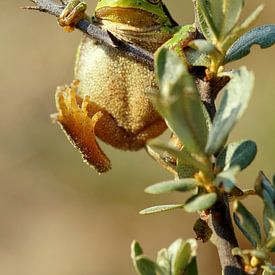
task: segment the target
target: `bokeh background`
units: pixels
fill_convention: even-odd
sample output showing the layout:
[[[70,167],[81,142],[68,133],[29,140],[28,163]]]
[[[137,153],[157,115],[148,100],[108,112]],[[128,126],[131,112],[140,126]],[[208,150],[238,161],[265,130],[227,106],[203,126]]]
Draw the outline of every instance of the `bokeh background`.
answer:
[[[147,156],[145,152],[130,153],[119,151],[104,145],[105,150],[112,160],[113,168],[108,174],[99,176],[81,161],[80,155],[69,143],[57,125],[51,123],[49,115],[55,112],[54,94],[56,86],[70,82],[73,78],[73,71],[75,52],[81,36],[79,31],[70,34],[63,32],[53,17],[35,12],[21,10],[20,7],[29,4],[29,1],[8,1],[0,0],[0,72],[1,92],[0,125],[1,129],[0,142],[0,275],[129,275],[134,273],[129,255],[131,240],[136,239],[141,242],[147,255],[154,257],[158,249],[168,246],[174,239],[195,237],[191,227],[197,216],[178,211],[146,217],[138,215],[139,210],[148,206],[161,203],[181,202],[186,198],[176,194],[161,196],[148,195],[143,192],[144,188],[152,183],[171,178],[169,174],[165,172]],[[260,168],[270,177],[275,171],[275,48],[264,50],[254,47],[251,55],[240,62],[232,64],[233,68],[244,64],[256,73],[256,87],[248,110],[234,131],[230,139],[235,140],[249,138],[257,141],[259,153],[253,165],[239,176],[239,185],[243,188],[251,187]],[[211,244],[199,244],[199,266],[202,275],[220,273],[216,250]],[[191,1],[167,0],[167,5],[176,19],[182,24],[194,22]],[[265,9],[257,24],[274,23],[275,4],[274,0],[249,0],[244,13],[249,13],[261,2],[265,2]],[[260,218],[262,207],[259,200],[252,198],[245,203]],[[95,1],[87,1],[91,12],[95,6]],[[248,246],[241,236],[242,247]]]

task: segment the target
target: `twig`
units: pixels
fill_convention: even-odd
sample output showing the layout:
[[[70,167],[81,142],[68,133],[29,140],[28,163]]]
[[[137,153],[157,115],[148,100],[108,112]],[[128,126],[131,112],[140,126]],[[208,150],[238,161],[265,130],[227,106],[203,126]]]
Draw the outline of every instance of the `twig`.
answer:
[[[232,248],[239,246],[235,235],[229,208],[227,196],[223,196],[220,200],[210,211],[208,215],[208,226],[212,229],[213,235],[211,239],[214,244],[217,248],[220,261],[222,269],[223,275],[237,275],[244,274],[240,260],[238,257],[232,255]],[[198,86],[200,91],[202,99],[212,120],[216,112],[215,104],[215,100],[218,93],[225,86],[229,80],[228,78],[214,79],[209,82],[204,80],[202,72],[197,71],[195,67],[193,74],[197,75],[196,80]],[[195,21],[200,37],[203,37],[202,33],[200,33],[200,28],[197,15],[196,13]],[[194,10],[197,11],[197,0],[193,0]]]
[[[137,61],[148,65],[153,70],[153,54],[141,48],[128,43],[118,39],[106,31],[102,30],[102,29],[86,19],[82,19],[76,26],[76,28],[89,35],[100,42],[105,44],[111,47],[115,47],[124,52],[129,56],[136,59]],[[64,8],[63,0],[60,5],[56,3],[51,0],[30,0],[37,5],[33,6],[28,6],[24,8],[26,9],[33,10],[37,10],[46,13],[59,17]]]

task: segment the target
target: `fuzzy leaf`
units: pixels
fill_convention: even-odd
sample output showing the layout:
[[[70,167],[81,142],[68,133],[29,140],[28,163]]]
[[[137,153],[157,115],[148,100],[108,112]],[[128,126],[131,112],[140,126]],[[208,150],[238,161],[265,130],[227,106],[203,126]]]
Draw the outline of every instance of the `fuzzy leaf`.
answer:
[[[236,24],[239,18],[244,4],[244,0],[226,0],[222,1],[223,3],[223,18],[221,35],[222,37],[232,30],[232,29]]]
[[[182,164],[196,168],[199,170],[206,171],[210,171],[211,167],[209,163],[205,163],[201,161],[201,159],[196,158],[186,151],[184,148],[180,151],[176,148],[170,145],[164,143],[157,140],[153,140],[148,143],[148,147],[149,146],[155,150],[160,150],[169,154],[170,154],[177,159],[177,160],[182,162]]]
[[[197,16],[200,26],[202,32],[206,39],[212,42],[215,42],[217,39],[217,32],[210,9],[209,0],[198,0],[196,4],[196,12]]]
[[[161,275],[169,274],[171,269],[170,256],[169,258],[168,250],[166,248],[159,250],[157,257],[157,263],[159,267],[163,270],[163,274],[162,273],[159,275]]]
[[[222,184],[223,188],[224,188],[225,192],[230,193],[234,187],[236,183],[236,178],[235,178],[240,169],[238,166],[234,166],[232,167],[231,167],[218,174],[215,180],[216,185],[219,186]]]
[[[153,103],[162,116],[166,119],[169,127],[184,144],[187,151],[203,156],[203,151],[207,140],[208,130],[200,97],[193,78],[189,73],[187,68],[176,53],[172,50],[166,49],[164,48],[157,53],[155,65],[160,86],[160,94],[152,98]]]
[[[234,215],[234,219],[237,225],[242,232],[251,243],[252,243],[253,247],[257,247],[261,242],[261,238],[260,227],[257,221],[254,216],[250,213],[242,203],[238,201],[235,201],[233,205]]]
[[[275,43],[275,24],[271,25],[264,25],[253,29],[246,33],[237,40],[231,47],[227,52],[225,59],[225,64],[234,61],[238,60],[246,56],[250,53],[251,47],[256,44],[260,46],[262,49],[270,47]]]
[[[222,47],[225,53],[226,53],[231,46],[246,32],[247,32],[250,27],[258,18],[263,9],[263,5],[261,5],[257,7],[255,11],[250,14],[242,23],[242,24],[234,28],[230,34],[227,37],[223,43]]]
[[[184,205],[182,204],[175,204],[171,205],[160,205],[147,208],[139,212],[140,214],[145,215],[158,213],[163,212],[169,211],[177,209],[180,209],[184,207]]]
[[[205,194],[197,195],[193,196],[187,200],[184,206],[184,210],[191,213],[193,212],[205,210],[211,207],[216,202],[217,198],[217,194],[215,193],[209,193]]]
[[[180,179],[169,181],[158,183],[150,186],[145,189],[145,192],[151,194],[159,194],[166,193],[174,191],[179,191],[183,192],[191,190],[195,188],[196,188],[197,184],[196,180],[192,178],[186,178],[184,179]]]
[[[255,142],[250,140],[242,140],[242,141],[231,143],[228,145],[226,147],[218,156],[216,161],[216,165],[219,170],[226,170],[230,168],[230,167],[237,166],[242,170],[249,166],[254,159],[256,155],[257,151],[257,146]]]
[[[216,51],[216,49],[214,45],[210,42],[206,40],[202,39],[198,39],[191,41],[188,45],[188,46],[201,52],[205,54],[210,54]]]
[[[206,151],[208,155],[214,154],[218,152],[225,142],[230,132],[236,123],[244,112],[248,104],[250,98],[254,83],[254,77],[253,73],[248,71],[244,66],[239,70],[234,72],[231,80],[225,88],[224,95],[221,102],[220,106],[214,118],[212,129],[209,133],[208,141],[206,147]]]

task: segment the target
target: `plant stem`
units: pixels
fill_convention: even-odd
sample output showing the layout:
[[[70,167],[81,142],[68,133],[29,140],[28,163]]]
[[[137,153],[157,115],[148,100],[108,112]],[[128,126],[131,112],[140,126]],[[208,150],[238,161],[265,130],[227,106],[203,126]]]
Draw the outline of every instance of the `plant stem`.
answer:
[[[227,197],[225,194],[210,210],[206,219],[213,233],[211,239],[212,242],[217,248],[223,275],[238,275],[245,274],[244,272],[239,258],[232,255],[232,249],[239,246],[234,231]],[[206,79],[201,72],[198,72],[195,67],[193,74],[195,77],[202,100],[212,120],[216,112],[215,103],[216,97],[223,87],[227,84],[230,79],[228,78],[213,79],[210,81],[204,80]],[[198,38],[202,38],[203,34],[201,33],[197,15],[196,13],[195,21],[198,32]],[[193,0],[194,10],[197,11],[197,0]]]

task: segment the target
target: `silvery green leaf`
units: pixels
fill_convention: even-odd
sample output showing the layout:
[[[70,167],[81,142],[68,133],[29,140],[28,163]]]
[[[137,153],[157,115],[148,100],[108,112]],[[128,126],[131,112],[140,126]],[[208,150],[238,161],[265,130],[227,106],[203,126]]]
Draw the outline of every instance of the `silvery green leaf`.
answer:
[[[210,54],[216,51],[217,51],[214,45],[210,42],[206,40],[202,39],[198,39],[191,41],[188,45],[188,46],[201,52],[205,54]]]
[[[192,239],[185,241],[178,239],[168,248],[168,251],[169,257],[171,261],[171,274],[176,275],[189,274],[191,275],[191,273],[185,273],[197,269],[194,269],[194,263],[192,260],[196,255],[197,245],[196,241]],[[194,275],[196,274],[195,272]]]
[[[271,272],[266,274],[274,274],[275,270],[275,266],[272,265],[267,263],[267,265],[266,263],[263,267],[262,265],[261,268],[268,272]]]
[[[257,27],[253,29],[246,33],[237,40],[229,49],[226,54],[225,60],[224,63],[226,64],[230,62],[238,60],[248,55],[250,52],[252,46],[257,44],[258,45],[262,48],[267,48],[272,46],[275,42],[275,24],[271,25],[265,25]]]
[[[254,159],[256,155],[257,151],[257,146],[255,142],[250,140],[242,140],[242,141],[231,143],[225,147],[225,148],[218,156],[216,162],[216,167],[220,170],[226,170],[230,168],[230,167],[237,166],[242,170],[249,166]]]
[[[197,155],[191,154],[184,149],[180,150],[177,148],[157,140],[153,140],[148,143],[148,147],[149,146],[155,150],[160,150],[164,152],[166,152],[174,157],[184,165],[190,166],[194,168],[194,171],[199,170],[203,171],[209,174],[212,170],[211,162],[207,159],[203,159],[198,157]]]
[[[254,77],[253,73],[249,71],[243,66],[241,69],[232,73],[232,78],[225,88],[224,94],[220,105],[214,118],[212,129],[209,133],[208,140],[205,151],[209,155],[217,153],[224,144],[230,132],[236,123],[240,118],[244,112],[248,104],[250,98],[254,83]]]
[[[195,188],[196,188],[197,184],[196,180],[193,178],[186,178],[184,179],[178,179],[170,181],[167,181],[155,184],[150,186],[145,189],[145,192],[151,194],[160,194],[174,191],[178,191],[182,192],[189,191]]]
[[[272,201],[275,201],[275,190],[274,186],[269,180],[266,176],[263,171],[260,171],[255,183],[255,189],[258,195],[263,198],[266,197],[263,195],[265,195],[264,191],[266,191]]]
[[[203,194],[195,195],[188,199],[184,205],[184,209],[185,211],[190,213],[200,211],[205,210],[209,208],[214,205],[214,204],[217,200],[217,194],[215,193],[205,193],[207,194]]]
[[[204,67],[209,68],[211,63],[210,57],[208,55],[201,52],[197,50],[190,48],[186,48],[185,53],[186,58],[188,62],[191,66],[200,66]]]
[[[165,248],[159,251],[157,257],[157,263],[159,267],[163,270],[163,275],[170,274],[171,268],[170,258],[168,252],[169,251]]]
[[[203,152],[207,140],[208,130],[199,93],[196,87],[193,77],[189,74],[188,69],[176,53],[172,50],[166,49],[164,48],[157,53],[155,65],[160,87],[160,95],[151,98],[156,108],[165,119],[169,127],[176,135],[185,146],[186,150],[191,153],[195,153],[201,156],[205,155]]]
[[[199,22],[201,30],[206,39],[212,42],[218,41],[217,40],[217,31],[215,25],[215,23],[213,21],[213,17],[211,13],[210,8],[209,0],[198,0],[196,4],[196,12],[197,18]]]
[[[182,204],[173,204],[171,205],[160,205],[147,208],[139,212],[140,214],[145,215],[159,213],[161,212],[165,212],[177,209],[181,209],[185,206]]]
[[[240,201],[235,201],[233,204],[234,218],[235,222],[239,228],[246,237],[251,243],[253,247],[257,247],[257,245],[260,245],[261,241],[261,236],[260,227],[256,219],[255,218],[246,208]]]
[[[258,18],[263,9],[263,5],[261,5],[257,7],[255,11],[250,14],[242,23],[242,24],[234,28],[231,33],[227,36],[222,45],[222,48],[225,53],[226,53],[231,46],[246,32],[248,31],[248,30],[251,26]]]
[[[234,187],[236,183],[236,176],[237,174],[240,170],[239,166],[234,166],[227,169],[216,175],[215,183],[218,187],[219,186],[222,184],[222,186],[225,191],[225,192],[230,193]]]
[[[219,2],[223,2],[223,14],[222,12],[223,18],[221,26],[221,36],[223,37],[229,33],[237,23],[239,19],[244,3],[244,0],[224,0]]]

